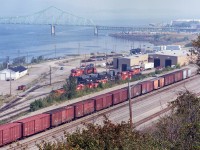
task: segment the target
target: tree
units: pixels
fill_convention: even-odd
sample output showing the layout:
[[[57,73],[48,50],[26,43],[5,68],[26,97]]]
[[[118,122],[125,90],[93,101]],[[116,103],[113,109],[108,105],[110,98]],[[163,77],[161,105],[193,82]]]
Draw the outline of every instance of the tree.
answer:
[[[192,44],[194,48],[195,49],[191,50],[191,54],[193,54],[197,55],[197,58],[196,63],[198,67],[198,74],[200,71],[200,34],[195,41],[194,39],[192,42]]]
[[[36,57],[38,58],[33,57],[32,56],[31,63],[39,63],[43,61],[45,59],[43,58],[45,57],[41,56]]]
[[[77,81],[76,77],[74,77],[70,76],[68,80],[67,78],[67,81],[66,86],[65,84],[63,88],[65,89],[66,93],[66,97],[69,99],[71,99],[75,97],[77,93],[76,89],[77,85]]]
[[[26,57],[24,56],[20,57],[18,57],[13,59],[13,63],[11,64],[16,65],[25,64],[26,60]]]
[[[65,134],[65,141],[56,143],[47,143],[45,142],[41,144],[43,145],[39,145],[39,149],[50,150],[73,150],[126,150],[132,150],[136,149],[147,150],[154,149],[155,145],[156,145],[153,141],[150,136],[138,132],[130,128],[130,124],[128,123],[123,122],[119,124],[113,124],[109,119],[105,118],[103,126],[99,125],[95,125],[91,123],[87,124],[85,124],[86,128],[82,130],[78,130],[72,134]]]
[[[193,94],[188,91],[184,93],[179,95],[177,99],[170,104],[172,108],[172,112],[170,116],[161,119],[157,126],[158,129],[153,134],[154,137],[157,142],[161,147],[163,149],[186,149],[190,150],[194,149],[200,149],[200,99]]]

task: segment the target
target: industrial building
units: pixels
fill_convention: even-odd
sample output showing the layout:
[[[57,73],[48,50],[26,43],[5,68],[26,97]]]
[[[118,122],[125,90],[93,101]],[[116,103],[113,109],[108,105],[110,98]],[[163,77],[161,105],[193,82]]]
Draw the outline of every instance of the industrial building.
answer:
[[[16,67],[12,67],[5,69],[1,71],[0,72],[0,80],[8,80],[12,79],[10,80],[15,80],[20,78],[24,76],[28,73],[28,69],[23,66],[18,66]]]
[[[190,53],[186,51],[181,51],[182,50],[178,51],[163,51],[157,52],[153,54],[149,54],[149,62],[153,62],[154,63],[154,67],[160,67],[158,66],[165,67],[179,64],[181,66],[189,64],[190,58],[189,60],[190,54]]]
[[[141,66],[142,64],[147,63],[148,63],[148,55],[146,54],[141,54],[139,55],[134,55],[126,57],[123,57],[113,58],[113,67],[114,69],[118,69],[120,71],[125,71],[132,67],[132,66],[139,65]]]

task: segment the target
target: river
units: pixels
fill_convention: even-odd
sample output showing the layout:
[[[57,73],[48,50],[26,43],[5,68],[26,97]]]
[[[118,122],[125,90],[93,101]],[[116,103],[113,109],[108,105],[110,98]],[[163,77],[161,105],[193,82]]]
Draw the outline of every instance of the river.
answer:
[[[127,51],[131,49],[132,46],[136,48],[143,44],[148,44],[150,43],[133,41],[118,39],[109,36],[109,34],[115,31],[100,31],[99,37],[94,35],[94,29],[91,27],[66,26],[56,26],[56,35],[52,36],[50,32],[50,26],[46,25],[19,25],[9,24],[11,25],[2,24],[0,27],[0,61],[2,62],[8,55],[11,60],[17,57],[25,56],[29,58],[29,61],[32,57],[43,56],[46,58],[58,57],[67,55],[72,54],[78,54],[76,53],[82,54],[100,52],[107,52],[114,51],[118,52],[123,51]]]

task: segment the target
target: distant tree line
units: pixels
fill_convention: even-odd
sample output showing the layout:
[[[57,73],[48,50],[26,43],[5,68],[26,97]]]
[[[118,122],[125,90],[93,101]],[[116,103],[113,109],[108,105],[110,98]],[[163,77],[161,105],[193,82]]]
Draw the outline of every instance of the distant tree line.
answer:
[[[16,66],[28,64],[29,62],[26,61],[28,61],[26,56],[20,56],[22,57],[18,57],[14,58],[11,62],[9,59],[9,57],[5,57],[7,58],[1,63],[0,64],[0,70],[2,70],[8,67],[7,66],[7,65],[12,66]],[[30,62],[31,63],[39,63],[44,61],[45,60],[43,56],[39,56],[37,57],[32,57],[31,61]]]

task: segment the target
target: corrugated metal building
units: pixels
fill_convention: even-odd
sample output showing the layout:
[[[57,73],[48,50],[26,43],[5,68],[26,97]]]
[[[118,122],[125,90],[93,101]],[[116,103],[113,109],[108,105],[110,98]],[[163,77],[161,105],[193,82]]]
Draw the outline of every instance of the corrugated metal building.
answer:
[[[21,78],[21,77],[26,75],[28,73],[28,69],[23,66],[19,66],[15,67],[12,67],[5,69],[1,71],[0,72],[0,80],[11,80],[9,79],[14,80]]]
[[[149,62],[154,62],[154,67],[160,67],[158,66],[165,67],[179,64],[181,66],[189,64],[189,61],[190,53],[186,51],[162,51],[152,54],[149,55]]]
[[[148,55],[146,54],[141,55],[143,54],[139,55],[134,55],[127,57],[121,57],[113,58],[113,67],[114,69],[118,69],[120,71],[125,71],[129,69],[131,67],[137,65],[141,65],[148,62]]]

